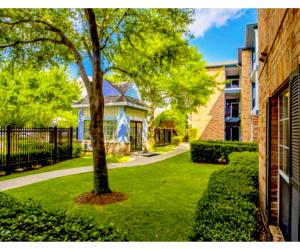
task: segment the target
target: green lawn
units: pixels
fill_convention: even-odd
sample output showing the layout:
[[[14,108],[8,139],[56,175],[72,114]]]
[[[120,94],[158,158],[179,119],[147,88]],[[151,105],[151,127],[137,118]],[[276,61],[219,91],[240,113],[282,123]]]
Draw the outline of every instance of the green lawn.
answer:
[[[7,191],[9,193],[20,199],[34,198],[41,201],[44,206],[49,208],[66,209],[73,213],[78,213],[95,218],[99,223],[104,224],[113,223],[128,233],[129,240],[134,241],[187,241],[197,202],[205,189],[206,189],[209,177],[215,170],[222,168],[220,165],[200,164],[190,162],[190,153],[188,152],[154,164],[137,167],[115,169],[109,170],[110,185],[113,190],[128,193],[129,199],[121,203],[104,206],[79,205],[74,203],[73,198],[83,193],[91,191],[92,185],[92,173],[80,174],[46,181]]]
[[[92,155],[91,153],[87,153],[87,154],[82,156],[82,157],[64,161],[53,165],[45,166],[40,168],[22,172],[16,173],[14,173],[10,175],[4,176],[0,176],[0,181],[16,178],[29,175],[58,170],[73,168],[79,167],[90,166],[93,164],[92,159]],[[106,158],[108,163],[128,162],[129,158],[128,156],[120,156],[116,155],[108,154]]]

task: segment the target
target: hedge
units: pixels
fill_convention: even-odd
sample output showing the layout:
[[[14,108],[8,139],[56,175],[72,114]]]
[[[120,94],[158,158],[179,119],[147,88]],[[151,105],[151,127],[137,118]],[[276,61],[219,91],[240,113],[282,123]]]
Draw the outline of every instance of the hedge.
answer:
[[[258,172],[258,165],[257,163],[258,153],[248,152],[234,153],[228,157],[234,161],[223,169],[213,173],[210,178],[207,190],[199,201],[197,205],[196,213],[192,232],[190,238],[193,241],[255,241],[257,238],[257,227],[256,218],[258,210],[258,193],[257,180],[254,179]],[[239,160],[241,164],[237,164]],[[248,164],[246,159],[249,160]]]
[[[195,141],[191,143],[191,157],[192,161],[196,162],[219,163],[221,162],[226,163],[228,162],[228,155],[233,152],[252,151],[258,151],[258,145],[253,143],[246,143],[227,141]]]
[[[92,217],[88,218],[77,215],[68,214],[66,211],[46,210],[38,203],[36,201],[30,200],[23,202],[18,201],[11,196],[0,192],[0,241],[126,241],[126,235],[114,226],[112,225],[105,227],[96,224]]]
[[[182,141],[183,143],[183,136],[173,136],[171,139],[171,144],[174,145],[179,145]]]

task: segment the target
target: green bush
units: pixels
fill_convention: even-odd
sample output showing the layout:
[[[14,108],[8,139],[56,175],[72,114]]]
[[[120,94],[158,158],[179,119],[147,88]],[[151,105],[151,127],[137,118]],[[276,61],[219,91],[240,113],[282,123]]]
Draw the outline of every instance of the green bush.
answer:
[[[247,175],[251,178],[254,186],[258,189],[258,153],[256,152],[248,152],[244,151],[246,152],[234,152],[232,153],[228,156],[230,165],[231,166],[235,167],[234,166],[238,167],[241,166],[243,167],[243,171],[247,171]],[[256,168],[251,166],[257,166]]]
[[[73,143],[72,148],[72,156],[75,157],[80,157],[82,151],[82,147],[80,143]]]
[[[179,145],[183,140],[183,136],[173,136],[171,139],[171,144],[175,145]]]
[[[189,128],[189,141],[191,142],[197,140],[198,130],[197,128]]]
[[[0,241],[122,241],[126,240],[126,235],[112,225],[105,227],[96,224],[92,218],[86,218],[79,215],[72,215],[67,213],[66,211],[46,210],[39,204],[35,201],[29,200],[25,202],[19,202],[14,198],[4,193],[0,193]]]
[[[223,169],[212,174],[209,181],[208,187],[203,196],[199,201],[197,205],[196,214],[190,239],[194,241],[254,241],[257,237],[257,227],[256,218],[258,210],[257,206],[258,202],[258,190],[256,185],[253,181],[253,172],[258,173],[258,166],[256,160],[259,154],[250,152],[244,152],[242,153],[234,153],[230,155],[230,159],[233,158],[233,164],[230,164]],[[243,164],[245,156],[254,164]],[[240,160],[242,164],[238,166],[237,162]]]
[[[228,161],[228,155],[233,152],[252,151],[258,151],[258,145],[253,143],[248,143],[220,141],[195,141],[191,143],[191,157],[192,161],[197,162],[220,163],[220,162],[227,163]]]

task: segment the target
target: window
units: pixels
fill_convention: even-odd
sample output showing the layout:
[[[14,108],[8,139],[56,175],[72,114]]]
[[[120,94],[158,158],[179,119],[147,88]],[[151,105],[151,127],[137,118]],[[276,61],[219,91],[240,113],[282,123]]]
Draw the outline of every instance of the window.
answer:
[[[104,135],[104,140],[107,141],[117,141],[117,121],[115,120],[107,121],[107,120],[103,122],[104,129],[103,127]],[[90,120],[85,120],[84,123],[84,140],[89,140],[91,139],[90,132]]]
[[[90,134],[90,120],[84,120],[84,129],[83,133],[84,131],[83,139],[85,140],[89,140],[91,139]]]
[[[278,128],[279,132],[278,139],[278,149],[279,157],[278,156],[279,173],[279,224],[284,237],[287,239],[289,238],[290,216],[290,207],[289,170],[289,145],[290,141],[289,114],[289,90],[285,90],[278,98]]]
[[[117,141],[117,121],[115,120],[108,120],[104,121],[104,140],[108,142],[109,141]]]
[[[252,83],[252,92],[251,90],[252,94],[252,109],[254,109],[256,105],[256,84],[254,83]]]
[[[226,84],[226,88],[239,88],[239,79],[228,79]]]
[[[287,176],[289,175],[289,140],[289,131],[289,92],[290,91],[286,90],[279,97],[279,166],[281,171]]]

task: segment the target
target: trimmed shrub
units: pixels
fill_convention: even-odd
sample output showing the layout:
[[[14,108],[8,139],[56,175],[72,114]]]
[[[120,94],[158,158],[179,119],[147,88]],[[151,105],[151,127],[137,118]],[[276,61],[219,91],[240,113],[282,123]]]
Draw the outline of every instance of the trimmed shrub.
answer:
[[[125,241],[126,239],[125,234],[112,225],[105,227],[97,225],[92,218],[86,218],[79,215],[72,215],[64,211],[53,210],[53,211],[43,209],[41,205],[35,201],[29,200],[25,202],[20,202],[8,195],[0,192],[0,241]]]
[[[173,136],[171,139],[171,144],[175,145],[179,145],[183,140],[183,137],[181,136]]]
[[[189,128],[189,141],[191,142],[197,140],[198,130],[197,128]]]
[[[192,161],[197,162],[220,163],[220,162],[227,163],[228,161],[228,155],[233,152],[252,151],[258,151],[258,145],[253,143],[230,142],[224,141],[225,142],[219,141],[193,141],[195,142],[191,142],[191,157]]]
[[[233,163],[212,174],[209,181],[208,187],[203,196],[199,201],[197,205],[196,214],[193,226],[193,230],[190,239],[193,241],[255,241],[257,237],[257,228],[256,218],[258,210],[257,206],[258,202],[258,190],[256,184],[257,181],[253,181],[254,176],[253,173],[258,173],[258,167],[257,163],[258,153],[244,152],[242,153],[234,153],[229,156],[230,159],[233,158]],[[245,156],[249,159],[251,163],[243,165]],[[242,164],[236,164],[240,160]]]

